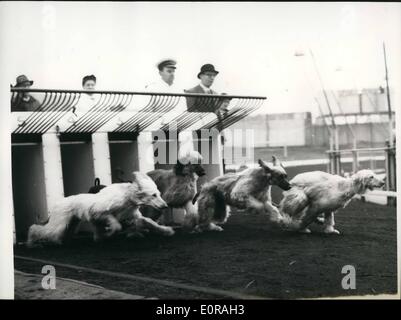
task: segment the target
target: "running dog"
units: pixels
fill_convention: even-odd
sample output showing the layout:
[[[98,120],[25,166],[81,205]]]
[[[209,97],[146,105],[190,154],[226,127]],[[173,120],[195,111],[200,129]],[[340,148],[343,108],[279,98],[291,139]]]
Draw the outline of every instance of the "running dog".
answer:
[[[334,219],[334,215],[338,209],[343,208],[349,203],[356,194],[363,194],[367,189],[380,188],[386,183],[381,179],[371,170],[360,170],[349,178],[345,178],[340,176],[318,171],[308,172],[299,174],[290,181],[292,188],[288,191],[284,192],[284,197],[280,204],[280,212],[279,223],[283,228],[291,230],[296,230],[307,233],[312,232],[307,227],[318,218],[318,214],[324,214],[324,232],[328,234],[339,234],[340,232],[334,228],[335,223]]]
[[[97,241],[105,237],[109,237],[122,229],[122,224],[133,225],[138,228],[148,228],[165,235],[173,235],[174,231],[172,228],[159,225],[151,219],[143,217],[138,208],[142,205],[147,205],[159,209],[167,207],[167,205],[161,197],[156,185],[147,175],[139,172],[133,172],[133,183],[120,183],[110,185],[102,189],[97,194],[80,194],[67,197],[63,199],[51,209],[49,220],[46,225],[33,225],[29,228],[27,245],[31,247],[44,242],[56,244],[62,244],[67,239],[71,232],[81,220],[88,221],[94,228],[94,240]]]
[[[216,224],[223,224],[227,221],[229,214],[227,210],[227,206],[232,206],[241,209],[246,209],[256,213],[261,213],[266,214],[268,218],[273,217],[277,217],[278,209],[271,204],[270,191],[271,185],[276,185],[285,190],[289,190],[291,186],[287,179],[286,171],[277,158],[273,156],[273,166],[267,165],[263,160],[259,159],[258,162],[260,167],[247,169],[238,173],[228,173],[222,176],[217,177],[204,185],[201,190],[197,203],[197,225],[194,230],[200,232],[206,230],[223,231],[222,227]],[[275,214],[270,213],[274,210]]]
[[[148,172],[147,174],[156,184],[160,192],[163,199],[169,207],[169,209],[161,210],[147,206],[144,206],[140,209],[144,216],[149,217],[157,221],[162,215],[166,215],[171,208],[182,208],[186,211],[184,225],[191,224],[192,220],[196,218],[197,213],[193,204],[193,200],[197,191],[196,184],[198,178],[205,175],[205,171],[200,162],[202,161],[202,157],[199,152],[192,150],[185,155],[181,156],[173,168],[169,170],[159,169]]]

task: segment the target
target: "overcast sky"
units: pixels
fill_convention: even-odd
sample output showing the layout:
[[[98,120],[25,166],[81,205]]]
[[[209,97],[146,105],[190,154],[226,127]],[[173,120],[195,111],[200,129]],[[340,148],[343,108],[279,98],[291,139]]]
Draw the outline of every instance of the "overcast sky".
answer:
[[[79,89],[82,76],[94,73],[98,78],[98,89],[125,90],[141,90],[158,76],[155,64],[159,59],[172,57],[177,59],[176,83],[179,88],[190,88],[197,84],[196,74],[203,63],[212,63],[220,72],[215,83],[215,89],[220,92],[267,96],[268,100],[261,112],[318,111],[313,99],[320,86],[308,48],[312,50],[327,89],[357,89],[384,85],[384,68],[382,42],[386,42],[391,86],[395,93],[394,105],[400,105],[401,71],[401,3],[395,3],[218,3],[123,3],[1,2],[0,7],[0,64],[2,76],[14,84],[16,75],[24,74],[33,79],[37,88],[60,88]],[[306,53],[303,57],[293,56],[296,51]]]

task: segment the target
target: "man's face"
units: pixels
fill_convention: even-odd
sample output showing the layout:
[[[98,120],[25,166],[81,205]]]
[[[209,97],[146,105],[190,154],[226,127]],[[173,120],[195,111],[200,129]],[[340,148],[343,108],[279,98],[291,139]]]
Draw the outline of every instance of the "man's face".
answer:
[[[206,72],[200,75],[201,82],[204,86],[208,87],[208,88],[212,86],[213,83],[216,76],[216,73],[212,72]]]
[[[175,68],[169,67],[164,67],[163,70],[159,71],[159,73],[163,81],[170,85],[172,85],[174,81],[175,73]]]
[[[95,90],[96,84],[97,83],[93,80],[88,80],[84,83],[83,88],[85,90]]]
[[[31,88],[31,86],[30,82],[25,82],[19,85],[21,86],[19,87],[27,89]],[[24,97],[28,97],[29,95],[29,93],[28,92],[24,92],[23,95]]]

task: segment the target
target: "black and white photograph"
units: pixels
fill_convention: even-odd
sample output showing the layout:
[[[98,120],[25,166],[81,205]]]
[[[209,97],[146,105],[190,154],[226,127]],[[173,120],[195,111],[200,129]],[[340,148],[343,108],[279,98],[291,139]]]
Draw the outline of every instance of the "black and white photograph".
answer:
[[[153,300],[150,315],[185,318],[207,315],[246,315],[245,300],[400,299],[400,218],[397,214],[397,151],[401,97],[401,2],[127,2],[1,1],[0,6],[0,80],[1,124],[0,299],[23,300]],[[180,308],[180,301],[217,301]]]

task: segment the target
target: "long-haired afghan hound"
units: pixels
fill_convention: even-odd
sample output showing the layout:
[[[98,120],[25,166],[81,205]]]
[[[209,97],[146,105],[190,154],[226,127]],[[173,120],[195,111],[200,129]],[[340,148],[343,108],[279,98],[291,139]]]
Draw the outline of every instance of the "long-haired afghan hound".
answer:
[[[184,226],[191,225],[191,221],[196,218],[197,213],[193,204],[193,200],[197,191],[196,185],[198,177],[205,176],[205,171],[201,164],[202,158],[201,154],[195,150],[191,150],[185,154],[180,156],[177,162],[172,169],[168,170],[162,169],[153,170],[147,173],[148,176],[152,178],[161,193],[161,196],[170,208],[161,210],[147,206],[142,206],[140,209],[144,216],[157,220],[163,215],[166,215],[171,208],[181,208],[185,210],[185,215]]]
[[[122,229],[122,225],[126,222],[139,228],[148,228],[165,235],[173,235],[175,231],[171,228],[166,226],[161,226],[151,219],[142,216],[139,207],[145,205],[160,209],[167,207],[167,205],[161,197],[156,185],[147,175],[139,172],[133,172],[133,183],[123,183],[113,184],[103,188],[97,194],[80,194],[67,197],[63,199],[51,209],[48,222],[44,225],[32,225],[29,229],[27,246],[34,246],[44,242],[56,244],[60,244],[67,239],[70,234],[71,230],[75,230],[76,225],[82,220],[90,222],[94,228],[94,240],[96,241],[104,237],[109,237]]]
[[[334,228],[334,215],[337,210],[346,206],[356,194],[363,194],[367,189],[380,188],[386,183],[381,179],[371,170],[360,170],[349,178],[345,178],[340,176],[319,171],[307,172],[296,175],[290,182],[293,187],[288,191],[284,192],[284,197],[280,204],[280,214],[278,220],[280,225],[284,228],[290,230],[295,230],[307,233],[311,232],[307,227],[313,222],[315,222],[319,214],[324,214],[324,232],[330,234],[339,234],[339,231]]]
[[[200,192],[197,202],[198,221],[195,230],[199,231],[208,230],[222,231],[223,229],[216,224],[224,224],[227,220],[230,214],[227,210],[227,206],[232,206],[241,209],[246,209],[254,212],[266,214],[267,217],[275,217],[279,211],[271,204],[270,193],[271,185],[276,185],[287,191],[291,187],[287,179],[286,171],[277,158],[273,156],[273,166],[270,166],[262,160],[257,161],[261,167],[255,168],[250,168],[238,173],[228,173],[222,176],[217,177],[204,185]],[[276,211],[275,215],[268,214],[272,211]]]

